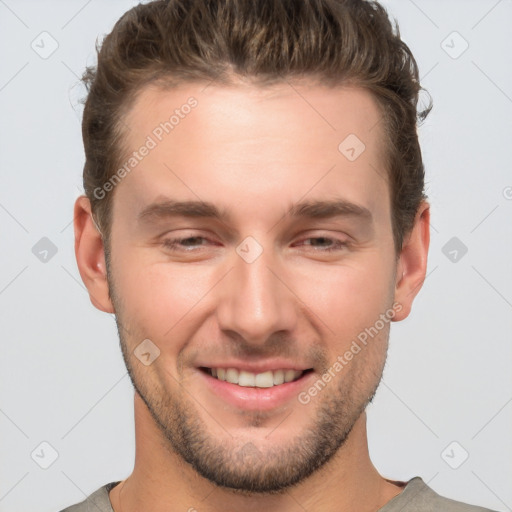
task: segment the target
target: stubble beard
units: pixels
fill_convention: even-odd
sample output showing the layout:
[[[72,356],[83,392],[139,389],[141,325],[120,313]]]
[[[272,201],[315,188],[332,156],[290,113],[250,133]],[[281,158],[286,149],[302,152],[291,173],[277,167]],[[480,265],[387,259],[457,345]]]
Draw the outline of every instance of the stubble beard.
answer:
[[[116,312],[116,321],[122,353],[132,384],[149,411],[160,431],[166,446],[173,456],[177,455],[185,461],[200,475],[215,485],[237,494],[250,495],[272,495],[283,493],[325,466],[344,445],[356,422],[374,397],[381,380],[386,356],[371,369],[371,380],[366,391],[358,390],[354,384],[360,377],[355,374],[348,378],[338,377],[338,384],[332,382],[310,403],[295,409],[277,428],[286,428],[288,421],[293,421],[295,415],[308,411],[308,407],[317,407],[317,412],[312,423],[302,434],[291,439],[286,445],[267,449],[246,439],[242,441],[226,435],[237,446],[227,447],[226,439],[216,439],[197,411],[202,406],[191,398],[187,399],[187,393],[167,393],[163,388],[152,385],[143,375],[143,368],[131,365],[134,360],[124,336],[123,316],[110,279],[109,284],[109,293]],[[265,421],[266,416],[257,412],[248,416],[248,426],[256,427]],[[388,331],[382,341],[387,349]],[[347,388],[346,381],[351,387]]]
[[[166,446],[173,454],[182,458],[199,474],[215,485],[232,491],[237,494],[279,494],[302,481],[327,464],[345,443],[357,420],[374,397],[382,376],[382,367],[374,377],[373,386],[363,399],[356,400],[343,386],[345,379],[340,379],[335,391],[326,388],[307,405],[294,406],[294,410],[284,420],[276,419],[277,428],[284,429],[294,416],[315,406],[317,411],[311,425],[298,436],[291,439],[286,446],[273,446],[272,450],[263,448],[257,441],[241,440],[227,434],[220,440],[212,434],[198,412],[203,407],[187,393],[179,393],[179,387],[171,394],[147,381],[140,370],[132,366],[133,357],[129,352],[121,331],[118,327],[123,357],[134,388],[146,406],[159,429]],[[256,427],[265,421],[267,415],[256,412],[247,416],[247,426]]]

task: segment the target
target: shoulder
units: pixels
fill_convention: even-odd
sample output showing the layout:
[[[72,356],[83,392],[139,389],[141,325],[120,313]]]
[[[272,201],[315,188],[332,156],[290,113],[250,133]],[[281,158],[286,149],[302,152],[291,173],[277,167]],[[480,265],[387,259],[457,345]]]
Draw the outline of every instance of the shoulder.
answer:
[[[403,491],[384,506],[379,512],[396,512],[400,511],[405,512],[411,511],[418,512],[494,512],[489,509],[464,503],[440,496],[419,477],[415,477],[409,481]]]
[[[61,512],[113,512],[109,497],[109,491],[120,482],[111,482],[101,487],[88,496],[85,500],[62,510]]]

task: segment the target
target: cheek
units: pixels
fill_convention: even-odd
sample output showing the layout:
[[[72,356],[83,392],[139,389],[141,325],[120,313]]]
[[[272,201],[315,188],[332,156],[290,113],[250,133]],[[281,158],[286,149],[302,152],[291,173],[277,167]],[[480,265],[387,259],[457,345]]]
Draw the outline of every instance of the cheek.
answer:
[[[145,263],[142,257],[137,258],[137,251],[132,251],[132,256],[123,259],[114,270],[116,295],[120,298],[123,318],[130,325],[133,332],[156,341],[163,341],[187,325],[187,315],[193,316],[194,309],[205,296],[215,283],[210,273],[206,272],[204,268],[192,265],[184,266],[166,263]]]
[[[363,262],[351,265],[327,266],[318,266],[313,273],[304,271],[302,275],[297,273],[294,278],[297,284],[298,295],[319,320],[320,329],[328,336],[332,336],[337,340],[331,345],[338,353],[344,350],[359,333],[374,325],[377,319],[391,307],[393,299],[393,280],[389,265],[375,258],[372,265]]]

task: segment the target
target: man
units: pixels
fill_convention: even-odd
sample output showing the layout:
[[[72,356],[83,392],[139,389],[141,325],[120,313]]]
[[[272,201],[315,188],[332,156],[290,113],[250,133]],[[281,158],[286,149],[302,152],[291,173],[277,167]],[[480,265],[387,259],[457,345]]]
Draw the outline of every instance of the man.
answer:
[[[429,112],[416,113],[419,88],[417,64],[379,4],[367,1],[319,0],[170,0],[138,5],[123,16],[102,44],[97,67],[84,74],[89,90],[83,118],[85,192],[75,203],[75,249],[79,270],[95,307],[116,316],[123,356],[135,389],[136,458],[133,473],[123,481],[109,483],[67,511],[94,510],[124,512],[259,510],[358,511],[484,511],[437,495],[418,476],[405,483],[383,478],[372,464],[368,452],[365,409],[377,390],[386,358],[390,323],[406,318],[425,277],[429,238],[429,207],[423,191],[424,171],[416,130],[417,120]]]

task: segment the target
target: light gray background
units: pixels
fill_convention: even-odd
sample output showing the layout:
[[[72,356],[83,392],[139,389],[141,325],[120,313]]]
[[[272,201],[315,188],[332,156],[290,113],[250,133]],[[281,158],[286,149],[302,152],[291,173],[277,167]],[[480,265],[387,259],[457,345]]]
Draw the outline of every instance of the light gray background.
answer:
[[[370,451],[375,464],[385,477],[404,480],[419,475],[441,494],[501,511],[512,510],[512,262],[512,178],[510,153],[512,142],[511,0],[445,1],[396,0],[383,2],[399,21],[402,35],[417,57],[424,85],[434,98],[434,110],[420,131],[427,171],[428,192],[432,206],[432,237],[428,276],[409,319],[392,327],[390,353],[381,388],[369,410]],[[137,2],[127,0],[51,1],[0,0],[0,242],[0,313],[2,337],[0,367],[0,511],[54,511],[83,498],[105,482],[125,478],[131,471],[134,454],[132,407],[133,391],[120,355],[114,318],[92,308],[77,271],[73,250],[72,205],[80,192],[83,157],[80,126],[82,89],[77,83],[86,63],[93,63],[95,37],[107,33],[121,14]],[[59,251],[45,263],[39,260],[31,249],[43,237],[48,237]],[[445,244],[455,236],[469,251],[454,262]],[[40,32],[47,31],[60,45],[46,60],[30,47],[33,40],[39,52],[51,50],[52,40]],[[51,462],[52,452],[42,441],[49,443],[59,456],[47,470],[38,465]],[[470,456],[457,470],[449,467],[462,461],[466,450]]]

